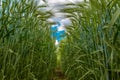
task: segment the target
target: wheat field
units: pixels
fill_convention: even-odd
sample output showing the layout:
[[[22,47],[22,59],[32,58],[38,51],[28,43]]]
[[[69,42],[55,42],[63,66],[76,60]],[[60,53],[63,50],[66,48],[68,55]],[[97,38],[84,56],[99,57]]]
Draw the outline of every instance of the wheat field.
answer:
[[[53,23],[48,22],[47,19],[54,15],[49,11],[42,11],[39,9],[46,6],[37,6],[34,0],[2,0],[2,7],[0,11],[0,80],[120,80],[120,0],[88,0],[90,1],[84,0],[83,2],[75,4],[67,4],[64,6],[75,6],[73,7],[66,7],[60,11],[67,14],[66,16],[70,19],[72,24],[67,27],[66,38],[59,43],[59,47],[55,47],[55,39],[51,38],[51,34],[50,27]]]

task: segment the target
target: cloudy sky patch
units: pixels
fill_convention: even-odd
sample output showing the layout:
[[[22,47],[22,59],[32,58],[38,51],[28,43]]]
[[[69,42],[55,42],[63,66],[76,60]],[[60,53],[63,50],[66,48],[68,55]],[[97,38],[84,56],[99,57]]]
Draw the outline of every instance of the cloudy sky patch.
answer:
[[[47,4],[47,7],[44,8],[44,10],[49,10],[53,13],[53,17],[52,15],[51,18],[48,19],[48,21],[53,22],[58,22],[58,21],[64,24],[65,25],[67,25],[71,23],[69,18],[66,18],[65,14],[66,16],[66,13],[59,12],[61,11],[59,10],[65,8],[65,4],[70,3],[77,4],[75,3],[80,2],[84,0],[46,0]],[[39,5],[43,5],[46,3],[44,1],[40,0],[39,4],[40,3]]]

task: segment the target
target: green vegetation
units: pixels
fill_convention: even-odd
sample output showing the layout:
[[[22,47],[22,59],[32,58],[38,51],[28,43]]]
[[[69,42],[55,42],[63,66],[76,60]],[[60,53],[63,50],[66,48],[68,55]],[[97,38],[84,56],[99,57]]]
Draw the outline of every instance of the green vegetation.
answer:
[[[63,53],[62,56],[62,61],[63,69],[65,73],[68,77],[69,79],[67,80],[119,80],[120,78],[120,33],[120,1],[118,0],[90,0],[88,3],[87,1],[77,4],[78,5],[70,4],[66,4],[74,6],[74,8],[66,8],[60,11],[62,11],[68,13],[67,17],[71,18],[72,22],[72,24],[68,29],[69,34],[71,34],[67,36],[68,40],[65,44],[61,45],[62,47],[61,53],[62,52]]]
[[[45,21],[45,20],[52,14],[48,13],[45,15],[46,12],[42,12],[38,9],[42,7],[41,6],[37,6],[32,2],[35,0],[27,0],[29,1],[23,0],[5,0],[3,1],[2,10],[2,15],[0,19],[0,80],[49,80],[52,74],[51,72],[52,72],[55,66],[56,61],[56,57],[54,53],[55,50],[54,43],[51,39],[50,36],[49,26],[50,24]]]
[[[68,34],[65,40],[61,42],[59,47],[57,51],[54,45],[54,40],[51,39],[50,34],[50,28],[51,24],[46,21],[52,14],[48,11],[40,11],[41,8],[46,6],[37,6],[34,0],[3,0],[2,7],[2,11],[0,17],[0,80],[119,80],[120,78],[120,0],[92,0],[88,1],[84,0],[83,2],[76,4],[68,4],[65,6],[74,6],[74,8],[67,8],[60,10],[65,13],[68,13],[67,17],[71,18],[72,25],[67,28]],[[57,58],[59,58],[57,62]]]

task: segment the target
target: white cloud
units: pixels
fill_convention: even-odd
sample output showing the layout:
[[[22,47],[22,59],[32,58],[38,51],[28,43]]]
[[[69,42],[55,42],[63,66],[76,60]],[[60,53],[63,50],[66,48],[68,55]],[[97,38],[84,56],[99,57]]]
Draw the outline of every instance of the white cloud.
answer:
[[[52,4],[50,5],[55,4],[63,4],[70,3],[74,3],[79,2],[84,0],[47,0],[48,4]]]
[[[71,22],[69,18],[65,18],[60,21],[63,25],[64,23],[64,26],[69,25],[71,25]]]
[[[47,0],[48,4],[58,4],[62,3],[63,4],[67,2],[68,1],[70,0],[65,1],[67,0],[48,0],[48,2]]]
[[[40,0],[38,4],[39,5],[45,5],[45,2],[42,0]]]
[[[58,22],[58,21],[65,25],[67,25],[71,24],[70,19],[68,18],[66,18],[66,14],[61,12],[60,13],[60,9],[64,8],[64,5],[68,3],[74,3],[75,5],[75,3],[83,1],[84,0],[46,0],[47,2],[48,7],[44,8],[44,10],[51,10],[53,12],[54,16],[53,16],[49,19],[48,20],[48,21],[53,22]],[[40,0],[41,3],[39,4],[44,4],[43,0]],[[69,7],[71,7],[70,5]],[[72,7],[73,7],[73,6],[72,5]]]

